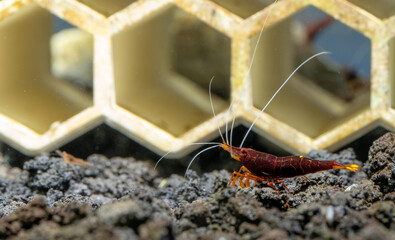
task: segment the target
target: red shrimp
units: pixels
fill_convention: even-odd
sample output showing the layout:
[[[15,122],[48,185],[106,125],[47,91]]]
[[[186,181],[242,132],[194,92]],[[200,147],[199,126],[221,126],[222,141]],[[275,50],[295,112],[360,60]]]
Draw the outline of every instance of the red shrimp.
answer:
[[[254,183],[262,181],[268,182],[268,186],[269,186],[278,191],[276,187],[271,184],[277,182],[281,183],[289,193],[288,187],[284,184],[283,179],[302,176],[309,180],[305,175],[321,171],[333,169],[344,169],[352,171],[358,170],[359,166],[355,164],[344,165],[340,164],[335,161],[324,161],[316,160],[301,156],[293,156],[279,157],[266,153],[247,148],[241,148],[233,147],[231,148],[229,144],[224,143],[220,146],[225,150],[231,153],[232,158],[240,161],[243,165],[238,172],[234,171],[228,185],[236,186],[236,181],[239,180],[239,183],[242,188],[250,187],[250,180],[254,181]],[[245,183],[242,182],[245,178]]]

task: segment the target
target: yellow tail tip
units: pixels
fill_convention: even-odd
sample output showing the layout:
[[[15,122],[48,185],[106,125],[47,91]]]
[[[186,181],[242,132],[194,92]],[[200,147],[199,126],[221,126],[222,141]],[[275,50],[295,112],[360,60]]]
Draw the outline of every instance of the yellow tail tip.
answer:
[[[334,169],[345,169],[351,171],[355,171],[359,170],[359,166],[355,164],[350,164],[346,165],[336,164],[334,167]]]

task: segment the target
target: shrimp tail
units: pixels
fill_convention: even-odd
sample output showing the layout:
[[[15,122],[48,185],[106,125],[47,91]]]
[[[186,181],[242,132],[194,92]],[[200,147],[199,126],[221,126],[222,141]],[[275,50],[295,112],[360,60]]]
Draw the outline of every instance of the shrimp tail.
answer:
[[[336,162],[335,161],[333,168],[334,169],[345,169],[350,171],[354,171],[353,172],[358,170],[359,168],[359,166],[355,164],[353,164],[343,165]]]

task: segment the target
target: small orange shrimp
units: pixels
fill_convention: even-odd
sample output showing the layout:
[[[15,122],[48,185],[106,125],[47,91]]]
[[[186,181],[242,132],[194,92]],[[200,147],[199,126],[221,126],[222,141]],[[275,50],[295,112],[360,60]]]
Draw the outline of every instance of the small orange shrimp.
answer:
[[[71,164],[79,166],[91,166],[94,165],[90,162],[88,162],[80,158],[78,158],[64,151],[56,150],[55,152],[61,157],[63,158],[65,162]]]

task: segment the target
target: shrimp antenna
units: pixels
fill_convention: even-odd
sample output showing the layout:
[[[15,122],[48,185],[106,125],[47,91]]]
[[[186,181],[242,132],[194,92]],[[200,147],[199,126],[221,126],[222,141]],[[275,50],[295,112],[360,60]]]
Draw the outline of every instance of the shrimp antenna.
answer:
[[[215,76],[213,76],[210,81],[209,86],[209,97],[212,111],[214,119],[216,118],[216,116],[213,104],[211,90],[212,86],[212,82],[213,82]],[[218,131],[223,142],[224,142],[224,138],[222,134],[219,126],[218,121],[216,121],[217,126],[218,130]]]
[[[226,138],[226,144],[229,144],[228,129],[228,119],[230,112],[231,114],[231,109],[234,102],[234,100],[232,100],[227,111],[226,118],[226,126],[225,130]]]
[[[188,166],[185,173],[184,177],[186,178],[187,171],[188,171],[190,167],[193,162],[197,157],[198,156],[202,153],[209,150],[214,148],[222,146],[220,145],[222,144],[217,144],[217,145],[206,148],[202,150],[193,157]]]
[[[251,62],[249,66],[247,74],[245,78],[248,78],[251,72],[252,66],[254,62],[255,56],[257,51],[258,45],[260,41],[267,21],[278,0],[275,0],[273,4],[272,4],[268,13],[266,16],[262,26],[260,32],[258,36],[257,42],[254,48],[254,50],[251,58]],[[233,130],[235,122],[236,115],[240,102],[240,100],[238,100],[234,116],[232,122],[231,126],[230,141],[230,154],[232,157],[232,146]],[[230,107],[231,107],[230,105],[229,109],[230,111]]]
[[[184,176],[186,179],[186,174],[194,160],[202,153],[211,149],[222,146],[221,145],[221,143],[195,143],[198,144],[209,144],[216,145],[204,149],[197,153],[192,159],[188,165]],[[214,76],[213,76],[210,81],[209,86],[209,95],[211,107],[214,118],[215,120],[216,116],[213,104],[211,91],[212,85],[213,79],[214,81]],[[218,122],[217,123],[217,128],[223,143],[225,142],[225,140],[221,132]],[[158,161],[156,165],[155,166],[156,168],[157,164],[169,153],[167,153],[160,159]]]
[[[306,60],[295,69],[291,74],[284,82],[274,94],[264,107],[262,109],[249,128],[244,137],[240,145],[240,147],[241,149],[248,135],[257,121],[261,115],[272,101],[275,97],[285,85],[291,78],[301,67],[312,59],[318,56],[325,54],[329,54],[331,52],[323,51],[312,56]]]
[[[211,91],[212,83],[214,79],[214,76],[213,76],[210,81],[209,86],[209,95],[211,107],[214,118],[216,118],[215,110],[214,110],[212,98]],[[188,144],[185,146],[198,145],[219,145],[222,143],[214,142],[204,142],[200,143],[194,143]],[[173,149],[162,156],[156,163],[154,167],[155,170],[156,168],[161,161],[169,154],[175,151]],[[220,130],[220,128],[217,121],[217,127],[221,137],[221,138],[224,143],[224,138]]]
[[[186,174],[194,160],[195,160],[197,156],[204,152],[214,148],[217,147],[221,146],[221,143],[213,142],[209,143],[197,143],[187,144],[190,145],[216,145],[204,149],[202,150],[193,157],[188,166],[185,173],[185,178],[186,176]],[[210,81],[209,86],[209,95],[211,107],[214,119],[216,118],[215,110],[213,104],[211,91],[212,87],[212,83],[214,79],[215,76],[213,76]],[[224,138],[221,132],[218,122],[216,122],[218,130],[219,133],[223,143],[224,142],[225,142]],[[171,151],[167,153],[160,158],[155,165],[155,169],[156,168],[160,161],[170,153],[173,151]]]
[[[188,144],[185,146],[198,145],[219,145],[222,143],[214,142],[206,142],[208,143],[203,142],[201,143],[194,143]],[[156,169],[159,163],[169,154],[173,152],[174,152],[174,150],[170,150],[172,151],[169,151],[160,158],[156,163],[154,167],[154,169]]]

